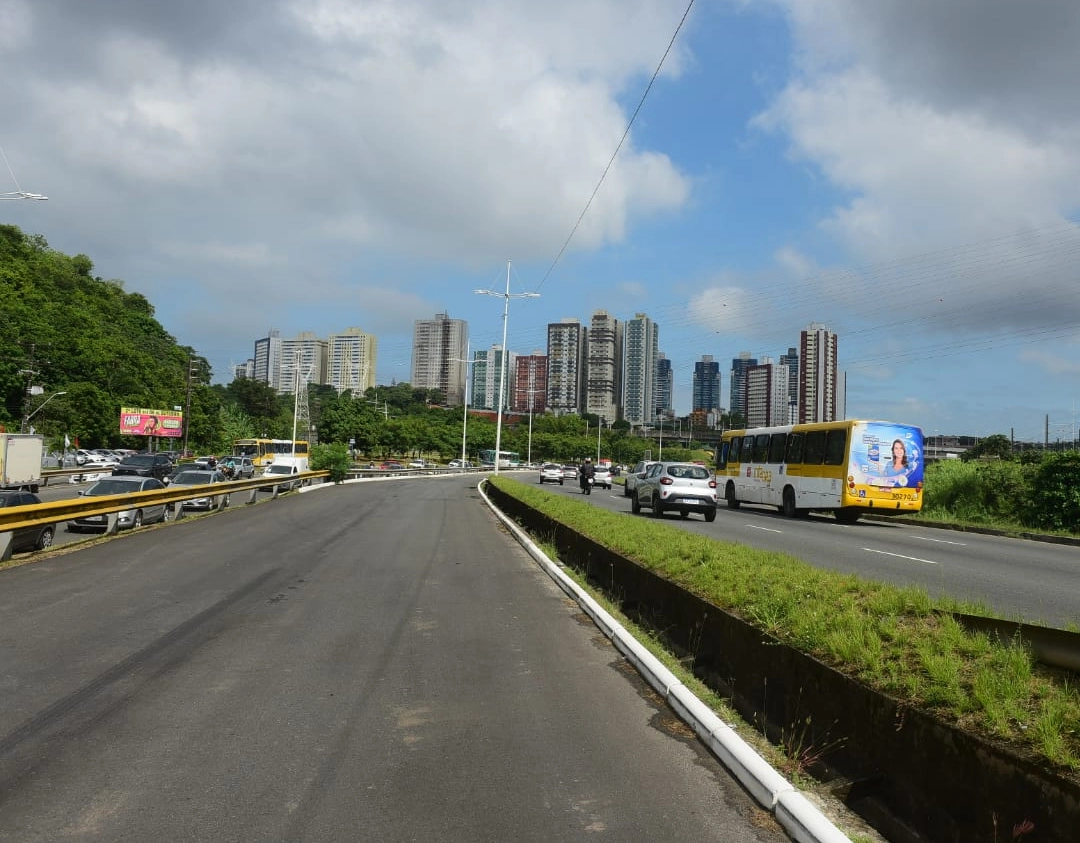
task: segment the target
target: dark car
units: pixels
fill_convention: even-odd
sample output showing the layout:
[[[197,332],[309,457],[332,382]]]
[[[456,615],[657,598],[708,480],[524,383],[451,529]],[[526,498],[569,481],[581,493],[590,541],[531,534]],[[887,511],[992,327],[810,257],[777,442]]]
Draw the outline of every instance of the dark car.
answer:
[[[55,525],[47,524],[28,527],[13,531],[11,550],[15,552],[39,550],[47,548],[52,544],[55,533]],[[9,507],[35,505],[42,502],[38,496],[30,492],[10,490],[4,491],[0,489],[0,508]]]
[[[162,481],[173,469],[173,463],[165,453],[140,454],[126,456],[112,471],[113,476],[129,476],[152,477]]]

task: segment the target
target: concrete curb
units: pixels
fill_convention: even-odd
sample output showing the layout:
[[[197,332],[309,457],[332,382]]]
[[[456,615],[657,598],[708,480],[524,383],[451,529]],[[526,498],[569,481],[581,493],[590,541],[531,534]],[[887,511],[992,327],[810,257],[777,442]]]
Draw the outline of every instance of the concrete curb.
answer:
[[[517,540],[568,596],[575,600],[656,692],[665,698],[669,705],[761,805],[772,813],[788,834],[799,843],[852,843],[849,839],[805,797],[683,684],[589,595],[585,592],[512,521],[493,504],[480,483],[477,489],[489,507]]]

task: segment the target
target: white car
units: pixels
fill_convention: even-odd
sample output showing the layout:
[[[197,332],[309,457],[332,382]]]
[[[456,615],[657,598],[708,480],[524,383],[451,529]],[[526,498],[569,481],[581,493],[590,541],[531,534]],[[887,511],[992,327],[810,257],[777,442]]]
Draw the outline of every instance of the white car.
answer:
[[[271,464],[265,468],[262,478],[282,478],[282,482],[277,487],[279,490],[286,491],[294,490],[300,486],[300,479],[293,476],[299,474],[299,469],[297,465],[293,464],[276,462]],[[269,488],[264,491],[270,491]]]
[[[608,490],[612,489],[612,479],[611,470],[608,465],[597,465],[594,470],[593,481],[594,487],[601,487]]]
[[[658,462],[651,465],[637,483],[631,498],[631,509],[634,514],[639,514],[642,507],[651,509],[653,517],[660,517],[667,511],[677,511],[683,519],[691,513],[701,513],[707,522],[714,522],[717,512],[717,485],[714,473],[705,466],[694,463],[672,462]]]
[[[448,464],[449,468],[467,469],[472,467],[472,463],[468,460],[456,459],[452,459]]]
[[[563,466],[555,463],[546,463],[541,466],[539,474],[539,483],[542,484],[546,482],[556,482],[562,486],[564,483],[564,473]]]

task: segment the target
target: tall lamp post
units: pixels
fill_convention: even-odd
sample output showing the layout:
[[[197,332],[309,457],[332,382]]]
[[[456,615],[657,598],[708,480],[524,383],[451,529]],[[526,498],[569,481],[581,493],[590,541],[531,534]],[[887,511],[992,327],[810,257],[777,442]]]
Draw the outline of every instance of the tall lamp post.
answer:
[[[41,411],[49,401],[58,396],[67,394],[67,391],[60,391],[51,395],[35,410],[24,415],[21,426],[20,433],[26,433],[31,418]]]
[[[597,434],[597,453],[596,464],[598,465],[600,461],[601,451],[601,433],[604,422],[604,417],[598,417]]]
[[[502,362],[500,374],[496,439],[494,465],[494,473],[498,475],[501,451],[501,438],[502,422],[505,392],[505,385],[507,378],[507,361],[508,357],[507,342],[508,307],[511,298],[537,298],[540,294],[533,292],[529,292],[514,294],[510,294],[510,272],[511,264],[509,260],[507,264],[506,289],[504,293],[483,289],[476,289],[473,293],[501,297],[504,301],[502,344]]]
[[[466,449],[467,445],[467,420],[469,401],[469,385],[471,378],[467,373],[464,394],[463,428],[462,439],[462,450],[461,455],[462,467],[462,471],[466,470],[467,453]],[[467,345],[466,358],[463,360],[459,358],[453,358],[457,362],[464,362],[467,366],[472,365],[474,361],[471,359],[471,341],[467,341]]]

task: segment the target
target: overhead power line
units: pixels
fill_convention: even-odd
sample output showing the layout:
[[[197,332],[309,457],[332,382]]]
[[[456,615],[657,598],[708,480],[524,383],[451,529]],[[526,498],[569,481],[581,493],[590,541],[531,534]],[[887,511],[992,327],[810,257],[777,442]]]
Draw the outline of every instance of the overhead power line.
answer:
[[[690,0],[677,27],[668,44],[641,97],[614,151],[582,211],[552,263],[543,277],[537,285],[537,291],[543,285],[551,274],[569,245],[613,165],[642,107],[694,4],[694,0]]]

